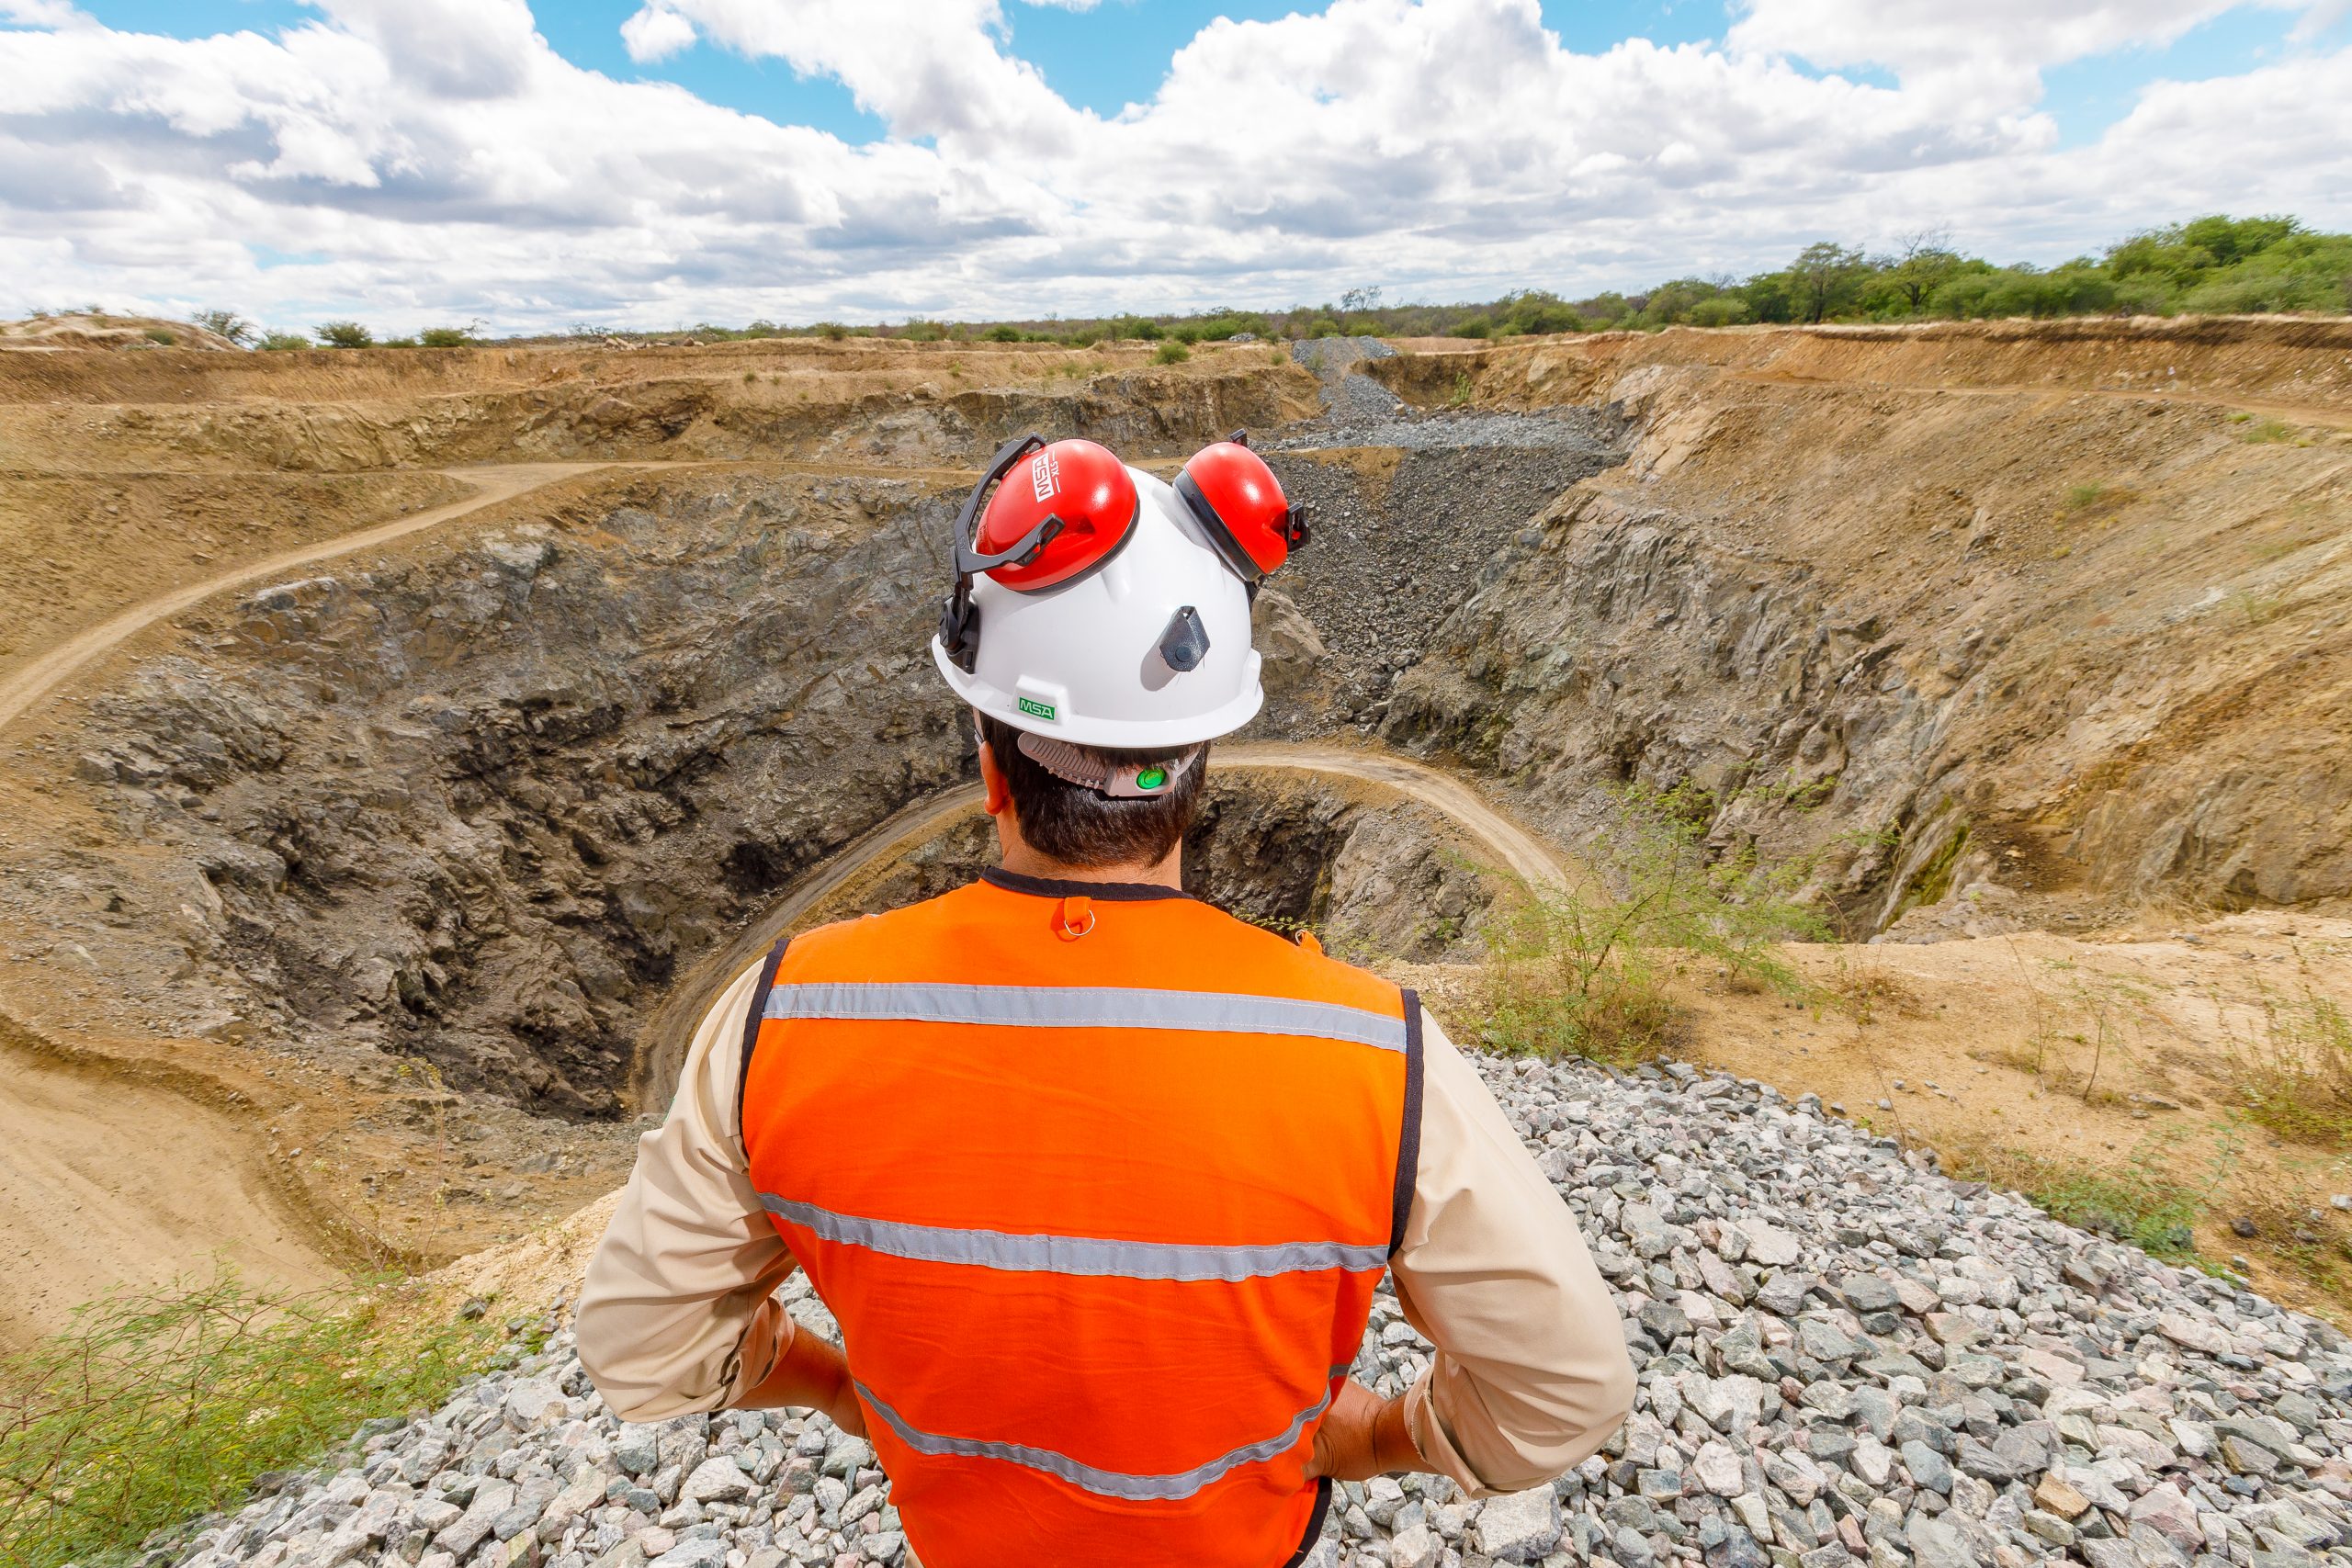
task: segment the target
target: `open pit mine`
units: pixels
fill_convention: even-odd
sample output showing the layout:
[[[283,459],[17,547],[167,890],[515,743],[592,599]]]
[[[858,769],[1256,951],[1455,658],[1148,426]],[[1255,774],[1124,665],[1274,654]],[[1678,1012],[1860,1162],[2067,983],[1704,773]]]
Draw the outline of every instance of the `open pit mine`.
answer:
[[[0,1344],[30,1344],[104,1290],[222,1264],[294,1287],[400,1266],[545,1324],[514,1365],[156,1544],[158,1567],[712,1568],[900,1560],[905,1545],[870,1448],[797,1413],[617,1423],[571,1357],[562,1303],[707,1000],[781,933],[956,886],[991,858],[968,730],[927,658],[956,505],[996,446],[1024,432],[1092,437],[1157,472],[1242,426],[1316,516],[1315,547],[1255,604],[1269,705],[1217,753],[1185,865],[1196,892],[1416,984],[1465,1046],[1483,1043],[1495,936],[1528,899],[1623,897],[1623,802],[1665,797],[1717,863],[1780,866],[1819,929],[1778,949],[1803,991],[1759,990],[1702,963],[1670,964],[1674,1049],[1639,1066],[1487,1055],[1484,1071],[1615,1285],[1642,1391],[1629,1427],[1555,1488],[1479,1502],[1426,1477],[1340,1487],[1317,1563],[1929,1568],[2290,1568],[2352,1556],[2351,1102],[2256,1115],[2325,1045],[2352,983],[2352,326],[2224,319],[1669,332],[1506,342],[1209,345],[1170,367],[1133,344],[1089,349],[873,341],[253,354],[80,349],[0,355],[0,1236],[12,1265]],[[1385,1393],[1416,1376],[1429,1350],[1385,1297],[1355,1370]],[[2084,1195],[2171,1194],[2141,1213]]]

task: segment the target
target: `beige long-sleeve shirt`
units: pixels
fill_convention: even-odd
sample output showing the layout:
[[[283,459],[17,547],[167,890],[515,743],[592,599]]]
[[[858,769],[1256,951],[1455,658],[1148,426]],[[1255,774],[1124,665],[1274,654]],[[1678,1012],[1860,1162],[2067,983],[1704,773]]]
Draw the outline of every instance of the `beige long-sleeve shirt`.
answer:
[[[1480,1079],[1433,1021],[1425,1021],[1422,1122],[1415,1195],[1391,1274],[1405,1317],[1436,1347],[1430,1369],[1407,1393],[1408,1427],[1424,1461],[1476,1495],[1525,1489],[1557,1477],[1597,1449],[1629,1412],[1634,1382],[1617,1311],[1573,1221]],[[699,1025],[665,1122],[642,1137],[631,1179],[592,1261],[577,1316],[578,1354],[608,1404],[622,1418],[639,1421],[725,1407],[764,1379],[797,1329],[774,1294],[797,1264],[762,1208],[750,1178],[736,1111],[741,1043],[759,974],[755,964],[730,984]]]

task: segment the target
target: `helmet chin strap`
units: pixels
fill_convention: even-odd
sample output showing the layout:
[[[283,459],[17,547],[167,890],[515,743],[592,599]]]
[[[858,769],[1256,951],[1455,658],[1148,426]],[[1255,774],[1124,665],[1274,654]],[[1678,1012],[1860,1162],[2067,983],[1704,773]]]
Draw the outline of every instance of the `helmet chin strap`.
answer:
[[[1054,776],[1112,798],[1151,798],[1169,794],[1203,755],[1206,747],[1198,744],[1163,761],[1114,763],[1087,750],[1059,739],[1022,730],[1016,742],[1019,750]]]

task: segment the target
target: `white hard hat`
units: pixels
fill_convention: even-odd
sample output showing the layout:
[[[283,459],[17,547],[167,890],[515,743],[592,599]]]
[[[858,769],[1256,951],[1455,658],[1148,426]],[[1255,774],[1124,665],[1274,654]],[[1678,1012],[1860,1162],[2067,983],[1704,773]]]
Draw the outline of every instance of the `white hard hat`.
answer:
[[[1261,658],[1251,646],[1250,592],[1188,502],[1167,483],[1118,461],[1092,442],[1067,441],[1047,446],[1032,436],[1003,448],[956,525],[958,586],[947,602],[932,651],[944,680],[970,705],[1023,731],[1085,746],[1171,752],[1224,735],[1246,724],[1261,706]],[[998,486],[985,516],[974,519],[991,484]]]

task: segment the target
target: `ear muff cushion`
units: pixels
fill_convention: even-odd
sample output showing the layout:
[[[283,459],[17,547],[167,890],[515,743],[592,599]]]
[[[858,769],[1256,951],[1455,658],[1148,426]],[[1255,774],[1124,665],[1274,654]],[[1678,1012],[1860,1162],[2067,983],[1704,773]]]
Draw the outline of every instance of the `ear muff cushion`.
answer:
[[[1254,582],[1269,570],[1260,566],[1207,498],[1189,471],[1180,472],[1172,485],[1227,565],[1246,581]]]

